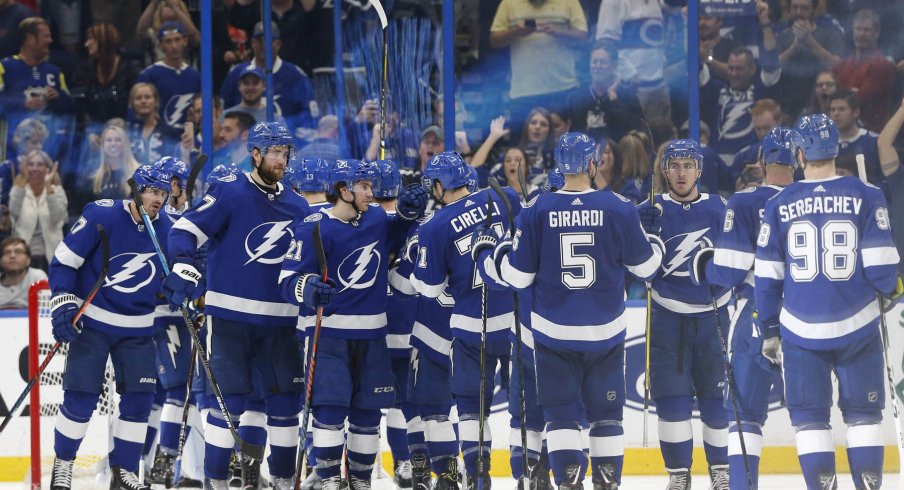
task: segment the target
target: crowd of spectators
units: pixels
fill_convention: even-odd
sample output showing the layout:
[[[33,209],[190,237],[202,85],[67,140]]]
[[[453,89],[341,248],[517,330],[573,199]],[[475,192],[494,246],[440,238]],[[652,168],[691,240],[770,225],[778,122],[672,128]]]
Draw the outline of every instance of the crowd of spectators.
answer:
[[[758,143],[773,126],[791,124],[802,113],[827,112],[839,127],[841,155],[865,154],[869,181],[887,190],[895,231],[904,229],[901,174],[895,147],[904,118],[900,104],[904,82],[904,0],[756,0],[749,11],[733,16],[700,15],[697,19],[700,66],[687,69],[687,10],[678,0],[498,0],[456,2],[457,49],[456,80],[477,85],[476,96],[456,92],[456,141],[444,142],[439,58],[431,59],[433,77],[416,82],[430,85],[434,98],[429,122],[414,128],[396,108],[387,111],[385,125],[380,125],[380,97],[357,86],[345,87],[353,104],[344,115],[335,113],[335,88],[322,93],[322,76],[335,85],[331,0],[273,0],[272,87],[267,84],[260,0],[217,0],[213,18],[214,87],[212,164],[235,163],[248,171],[247,132],[271,110],[294,131],[300,156],[333,159],[351,157],[374,159],[380,153],[381,130],[390,156],[400,161],[406,182],[417,182],[422,166],[442,149],[458,149],[478,171],[483,184],[491,174],[528,197],[543,186],[558,135],[581,130],[605,145],[597,187],[616,191],[639,203],[650,190],[657,151],[667,140],[687,133],[689,114],[698,113],[705,156],[701,190],[725,195],[763,182],[762,168],[757,164]],[[171,154],[190,162],[201,149],[200,44],[199,15],[192,0],[0,0],[0,238],[18,237],[32,267],[43,270],[66,228],[89,200],[127,197],[125,179],[138,166]],[[428,20],[438,41],[441,13],[437,3],[398,0],[384,3],[392,19],[419,17]],[[374,22],[367,2],[343,2],[344,22]],[[688,109],[688,74],[696,74],[700,92],[699,112]],[[9,268],[4,241],[2,285],[26,276]],[[359,56],[346,53],[350,71]],[[274,107],[267,108],[267,94],[273,94]]]

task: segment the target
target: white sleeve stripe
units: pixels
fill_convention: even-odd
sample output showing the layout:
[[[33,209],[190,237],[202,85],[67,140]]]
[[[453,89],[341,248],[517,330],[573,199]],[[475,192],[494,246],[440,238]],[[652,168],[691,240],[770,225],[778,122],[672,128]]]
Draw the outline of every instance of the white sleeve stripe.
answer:
[[[754,264],[755,260],[755,254],[751,252],[744,252],[731,249],[717,248],[714,255],[714,264],[718,266],[740,270],[750,270]]]
[[[189,232],[197,238],[197,247],[201,247],[208,240],[208,236],[202,231],[195,224],[184,217],[181,217],[172,227],[172,229],[180,229]]]
[[[864,268],[868,267],[890,265],[897,265],[900,260],[896,247],[884,247],[864,248],[862,251],[863,264]]]
[[[508,287],[510,285],[506,282],[501,278],[500,278],[496,270],[496,264],[491,256],[487,256],[484,260],[483,266],[484,270],[489,278],[494,282],[501,285]]]
[[[387,334],[386,339],[386,344],[389,349],[407,349],[411,347],[409,342],[410,334]]]
[[[452,341],[444,338],[437,334],[428,327],[419,322],[415,322],[412,328],[411,336],[421,341],[424,345],[437,352],[448,356],[451,350]]]
[[[758,277],[780,280],[784,280],[785,268],[784,262],[776,261],[772,261],[761,259],[755,259],[755,276]]]
[[[283,280],[294,275],[298,273],[294,271],[282,270],[281,271],[277,282],[278,284],[283,282]]]
[[[625,265],[629,272],[640,278],[648,278],[654,275],[661,264],[662,258],[661,251],[658,246],[651,245],[652,254],[651,257],[641,264],[635,265]]]
[[[394,269],[390,271],[388,279],[391,286],[395,289],[405,294],[412,296],[416,295],[417,292],[410,281],[400,274]]]
[[[447,276],[442,283],[435,285],[428,284],[418,279],[413,272],[410,277],[411,284],[418,293],[431,298],[439,297],[445,291],[448,280]]]
[[[522,289],[531,285],[534,281],[535,273],[522,272],[510,264],[508,254],[503,257],[500,269],[500,273],[502,280],[503,280],[515,288]]]
[[[55,251],[55,256],[60,263],[74,269],[79,269],[84,263],[85,259],[74,252],[67,246],[65,242],[61,241]]]

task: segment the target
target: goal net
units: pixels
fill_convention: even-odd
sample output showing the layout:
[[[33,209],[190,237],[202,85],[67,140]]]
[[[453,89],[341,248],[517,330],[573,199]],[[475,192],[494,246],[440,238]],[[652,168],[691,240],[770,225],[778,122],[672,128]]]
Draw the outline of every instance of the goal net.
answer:
[[[42,475],[49,484],[54,457],[54,429],[57,415],[63,400],[63,373],[67,362],[68,344],[63,344],[31,390],[29,403],[31,407],[39,407],[39,410],[30,410],[31,461],[29,478],[33,489],[41,488]],[[73,470],[74,478],[93,476],[109,451],[110,443],[110,429],[116,408],[117,398],[112,366],[108,360],[103,388],[99,401],[91,420],[87,434],[81,445]],[[28,354],[29,378],[34,377],[38,367],[50,352],[55,342],[53,338],[50,311],[50,289],[46,280],[34,284],[29,291],[29,347]]]

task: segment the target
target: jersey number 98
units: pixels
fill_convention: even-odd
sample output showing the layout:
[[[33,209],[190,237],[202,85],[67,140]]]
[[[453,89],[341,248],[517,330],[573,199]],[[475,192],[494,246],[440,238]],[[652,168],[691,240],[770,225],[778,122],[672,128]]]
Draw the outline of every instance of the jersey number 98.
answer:
[[[841,220],[833,220],[825,223],[819,228],[811,222],[807,221],[794,222],[789,228],[787,241],[788,255],[797,262],[790,264],[791,276],[795,282],[810,282],[821,272],[830,281],[847,280],[853,275],[857,260],[857,246],[858,238],[857,229],[851,221]]]

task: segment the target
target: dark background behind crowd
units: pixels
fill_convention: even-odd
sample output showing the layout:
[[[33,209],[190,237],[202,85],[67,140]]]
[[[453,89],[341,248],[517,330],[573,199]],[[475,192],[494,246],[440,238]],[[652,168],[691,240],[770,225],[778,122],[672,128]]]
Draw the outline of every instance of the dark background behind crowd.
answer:
[[[854,154],[866,155],[868,180],[886,191],[895,230],[904,229],[904,185],[896,149],[904,114],[901,103],[904,84],[904,0],[753,0],[737,15],[709,15],[710,7],[724,2],[700,2],[698,68],[687,70],[687,7],[678,0],[455,0],[455,108],[443,107],[441,28],[442,4],[436,0],[396,0],[383,3],[389,15],[390,68],[385,128],[389,157],[399,160],[407,183],[417,181],[423,164],[443,149],[457,149],[478,171],[484,184],[490,174],[527,196],[543,185],[557,137],[567,131],[583,131],[606,145],[598,185],[640,202],[651,184],[651,167],[663,142],[688,133],[688,73],[696,74],[700,92],[699,118],[705,158],[701,189],[725,196],[764,180],[757,158],[759,142],[774,125],[790,125],[801,113],[829,113],[841,132],[839,172],[857,175]],[[169,155],[191,161],[201,148],[200,15],[196,0],[0,0],[0,239],[14,235],[27,244],[34,268],[43,268],[70,223],[89,200],[127,197],[125,181],[136,167]],[[213,19],[214,134],[210,167],[230,162],[251,170],[245,143],[250,127],[267,117],[267,94],[273,94],[275,118],[286,123],[294,133],[300,157],[375,159],[379,153],[382,34],[372,8],[363,0],[342,1],[344,94],[337,94],[332,0],[273,0],[273,87],[266,82],[260,0],[214,0]],[[455,142],[444,142],[443,111],[455,111]],[[6,267],[1,278],[25,276]],[[528,189],[518,186],[519,172],[526,177]]]

